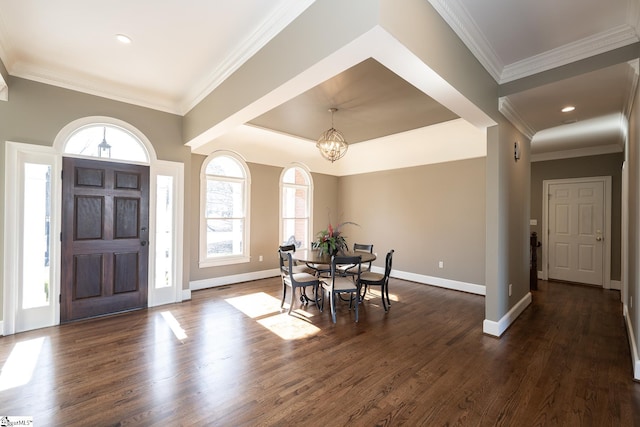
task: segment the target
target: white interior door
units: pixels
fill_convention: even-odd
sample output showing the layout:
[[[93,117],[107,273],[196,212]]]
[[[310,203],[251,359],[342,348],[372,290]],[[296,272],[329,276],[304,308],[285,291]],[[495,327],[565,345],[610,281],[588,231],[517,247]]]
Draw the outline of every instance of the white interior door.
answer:
[[[553,279],[604,286],[604,269],[605,239],[610,238],[605,231],[605,182],[601,180],[582,180],[578,182],[560,182],[549,184],[548,189],[548,277]]]

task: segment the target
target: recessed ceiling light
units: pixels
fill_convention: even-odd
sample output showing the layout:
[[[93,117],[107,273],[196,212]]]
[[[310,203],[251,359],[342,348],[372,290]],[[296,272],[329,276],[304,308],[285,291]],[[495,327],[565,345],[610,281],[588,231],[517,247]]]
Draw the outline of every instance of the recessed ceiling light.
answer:
[[[575,110],[575,107],[573,106],[567,106],[563,108],[562,109],[561,111],[565,113],[570,112]]]
[[[124,44],[130,44],[132,41],[129,37],[123,34],[118,34],[115,36],[118,41]]]

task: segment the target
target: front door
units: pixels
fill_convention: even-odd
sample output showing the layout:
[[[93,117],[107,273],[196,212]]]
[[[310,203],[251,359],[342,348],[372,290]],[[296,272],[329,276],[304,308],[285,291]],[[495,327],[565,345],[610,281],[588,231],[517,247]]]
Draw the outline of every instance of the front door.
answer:
[[[149,167],[145,166],[70,158],[63,158],[62,210],[62,251],[60,320],[64,322],[146,307],[147,303],[149,202]]]
[[[550,184],[548,189],[549,244],[549,278],[567,281],[603,286],[604,240],[605,219],[604,195],[605,191],[605,183],[600,180],[587,180],[580,182],[570,182]]]

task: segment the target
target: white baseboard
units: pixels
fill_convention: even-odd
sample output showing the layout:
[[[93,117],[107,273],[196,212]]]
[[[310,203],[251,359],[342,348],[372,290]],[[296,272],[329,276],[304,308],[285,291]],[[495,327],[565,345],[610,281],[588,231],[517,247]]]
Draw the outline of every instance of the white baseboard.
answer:
[[[610,283],[610,289],[617,290],[621,291],[622,287],[621,281],[613,280],[611,280]]]
[[[182,292],[182,301],[186,301],[191,300],[191,289],[183,289]]]
[[[0,336],[4,336],[4,322],[2,321],[0,321]]]
[[[500,337],[519,316],[532,302],[532,296],[529,291],[510,311],[497,322],[485,319],[483,323],[483,332],[489,335]]]
[[[272,269],[270,270],[265,270],[220,277],[211,278],[189,282],[189,290],[192,291],[227,285],[273,277],[280,276],[280,269]]]
[[[638,351],[636,343],[632,324],[629,315],[627,304],[623,304],[623,315],[626,322],[626,326],[632,359],[632,363],[634,380],[640,381],[640,359],[638,355]]]
[[[484,285],[480,285],[448,279],[406,272],[396,270],[392,270],[391,277],[397,278],[430,285],[480,295],[486,295],[486,289]],[[384,273],[384,269],[373,266],[371,271]]]

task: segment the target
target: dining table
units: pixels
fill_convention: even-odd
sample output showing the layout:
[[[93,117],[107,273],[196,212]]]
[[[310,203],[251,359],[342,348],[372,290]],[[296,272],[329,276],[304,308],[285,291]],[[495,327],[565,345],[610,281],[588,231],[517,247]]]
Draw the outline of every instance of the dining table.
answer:
[[[297,250],[291,254],[293,259],[299,263],[304,263],[311,268],[315,265],[331,265],[331,255],[326,253],[320,254],[320,250]],[[362,263],[368,263],[374,261],[377,256],[373,253],[357,251],[339,251],[336,255],[343,256],[361,256]]]
[[[321,254],[319,250],[314,250],[308,249],[306,250],[297,250],[292,253],[292,259],[298,263],[305,263],[310,269],[315,270],[318,277],[327,277],[321,274],[330,274],[331,255],[326,253]],[[361,263],[368,263],[374,261],[376,258],[376,254],[362,251],[338,251],[336,255],[341,256],[361,256]],[[312,298],[307,296],[303,288],[300,300],[308,302],[317,302],[317,298]],[[314,289],[314,293],[317,295],[318,289]]]

